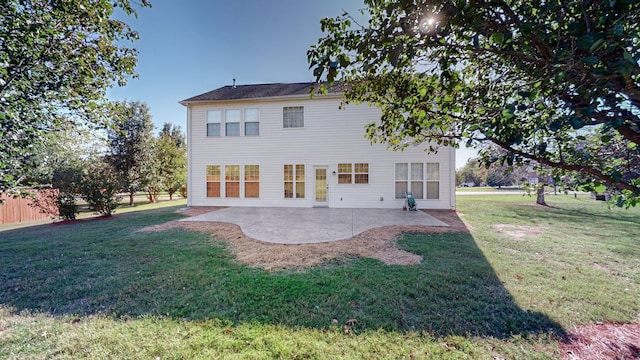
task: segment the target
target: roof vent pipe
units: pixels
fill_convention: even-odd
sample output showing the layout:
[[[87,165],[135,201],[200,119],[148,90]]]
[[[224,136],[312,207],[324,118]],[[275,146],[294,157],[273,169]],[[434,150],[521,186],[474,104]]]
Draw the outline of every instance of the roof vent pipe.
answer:
[[[233,88],[236,88],[236,80],[237,79],[233,78]]]

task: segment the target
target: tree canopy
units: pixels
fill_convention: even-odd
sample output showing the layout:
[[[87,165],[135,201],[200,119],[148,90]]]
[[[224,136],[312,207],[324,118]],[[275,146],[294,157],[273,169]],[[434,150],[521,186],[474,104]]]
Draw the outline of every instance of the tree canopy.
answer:
[[[148,179],[152,177],[157,168],[154,156],[154,142],[153,133],[154,127],[148,106],[144,102],[136,101],[124,101],[115,103],[112,111],[111,128],[108,133],[109,153],[106,158],[107,162],[112,165],[121,178],[125,191],[129,193],[130,199],[130,206],[134,206],[134,196],[136,192],[142,190],[147,186]]]
[[[351,13],[321,20],[321,27],[325,34],[308,52],[309,63],[318,80],[345,82],[347,102],[368,102],[382,109],[382,119],[367,126],[367,136],[374,141],[382,141],[397,149],[413,143],[431,142],[434,150],[441,145],[456,145],[462,140],[476,144],[493,143],[508,151],[498,162],[514,163],[532,161],[550,167],[573,179],[574,184],[590,189],[605,185],[620,192],[619,204],[636,205],[640,193],[640,0],[582,0],[567,2],[552,0],[428,0],[364,0],[366,20],[361,23]]]
[[[137,51],[125,45],[137,39],[138,35],[125,23],[113,17],[116,7],[127,15],[136,16],[135,6],[150,6],[147,0],[98,0],[30,1],[8,0],[0,2],[0,139],[0,192],[16,187],[22,183],[29,169],[29,158],[34,155],[45,134],[52,131],[68,128],[75,121],[87,121],[96,125],[104,116],[102,109],[106,89],[116,84],[124,85],[130,76],[135,76],[134,69],[137,62]]]

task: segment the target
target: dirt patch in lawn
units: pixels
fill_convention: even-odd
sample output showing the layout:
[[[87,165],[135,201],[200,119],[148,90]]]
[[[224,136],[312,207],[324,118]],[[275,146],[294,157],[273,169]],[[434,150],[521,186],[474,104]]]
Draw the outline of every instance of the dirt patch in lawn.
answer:
[[[570,360],[579,359],[589,360],[594,359],[640,359],[640,323],[620,324],[606,323],[608,324],[591,324],[578,327],[568,332],[567,341],[561,344],[561,349],[564,359]]]
[[[426,213],[450,225],[449,227],[413,226],[387,226],[368,230],[349,239],[326,243],[290,245],[268,243],[247,237],[236,224],[213,222],[200,222],[174,221],[141,229],[140,231],[163,231],[178,227],[190,230],[211,234],[212,238],[224,241],[239,262],[255,267],[271,270],[309,267],[316,266],[331,260],[349,256],[356,256],[374,258],[390,265],[406,265],[419,264],[422,260],[421,256],[397,248],[397,239],[403,232],[425,232],[436,233],[469,231],[454,210],[422,210]],[[198,210],[193,210],[195,215],[220,209],[205,208]]]
[[[497,232],[511,237],[516,240],[525,240],[528,238],[535,238],[541,235],[545,230],[544,228],[540,227],[526,226],[522,225],[506,224],[495,224],[491,226],[497,231]]]

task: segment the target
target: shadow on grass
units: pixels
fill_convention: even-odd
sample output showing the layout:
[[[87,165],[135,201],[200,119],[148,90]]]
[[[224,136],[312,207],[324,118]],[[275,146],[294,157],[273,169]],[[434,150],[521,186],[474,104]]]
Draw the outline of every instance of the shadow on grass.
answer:
[[[0,304],[17,312],[25,310],[50,314],[79,316],[101,314],[117,318],[144,315],[162,316],[190,320],[217,318],[239,323],[254,322],[323,329],[347,324],[355,332],[373,329],[400,331],[423,331],[438,336],[454,334],[503,338],[518,334],[547,333],[564,336],[562,328],[542,314],[520,309],[502,284],[468,232],[440,234],[406,234],[399,244],[404,249],[421,255],[425,258],[421,264],[409,266],[388,266],[374,259],[347,258],[303,271],[268,272],[238,264],[222,243],[211,239],[208,235],[176,229],[158,233],[136,233],[138,228],[180,218],[171,208],[133,214],[124,218],[59,226],[41,226],[23,230],[3,232],[0,241]]]

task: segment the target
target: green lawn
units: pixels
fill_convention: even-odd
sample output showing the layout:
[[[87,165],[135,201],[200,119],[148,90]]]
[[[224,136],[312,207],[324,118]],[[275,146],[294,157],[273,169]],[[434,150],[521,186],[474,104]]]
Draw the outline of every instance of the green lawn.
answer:
[[[174,210],[185,205],[122,214],[111,220],[80,221],[74,224],[44,225],[0,232],[0,358],[231,358],[235,359],[418,358],[449,359],[508,358],[559,358],[558,344],[566,330],[576,325],[600,321],[637,322],[640,311],[640,209],[608,209],[604,203],[589,200],[586,196],[548,196],[549,209],[532,205],[534,198],[517,195],[489,196],[458,197],[458,208],[472,233],[428,234],[407,234],[398,242],[401,248],[424,256],[421,265],[389,266],[372,259],[350,257],[308,269],[268,272],[238,264],[222,243],[204,234],[177,229],[156,233],[137,233],[138,228],[181,218]]]

